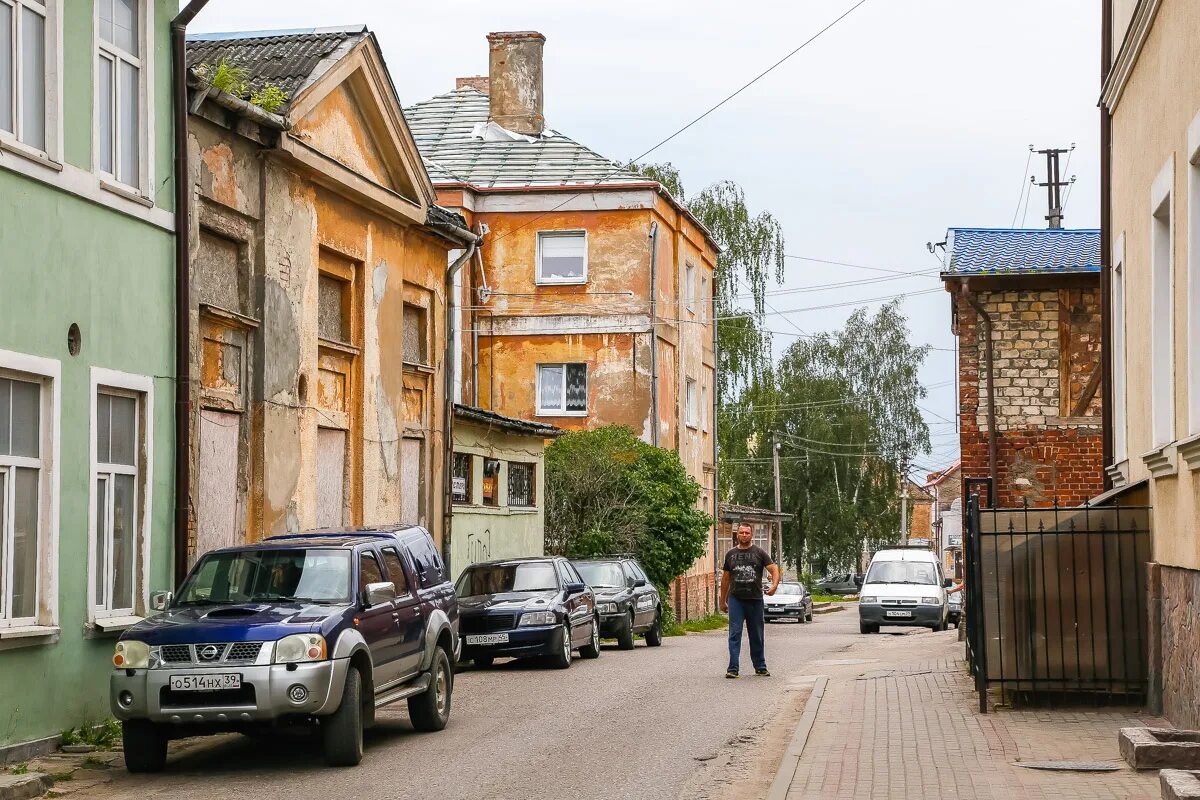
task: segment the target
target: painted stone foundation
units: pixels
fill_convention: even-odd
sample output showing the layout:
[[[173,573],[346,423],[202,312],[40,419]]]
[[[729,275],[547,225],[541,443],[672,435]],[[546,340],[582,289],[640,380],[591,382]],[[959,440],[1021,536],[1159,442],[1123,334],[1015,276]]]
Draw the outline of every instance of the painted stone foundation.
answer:
[[[1177,727],[1188,729],[1200,729],[1200,672],[1196,668],[1195,654],[1200,651],[1200,571],[1154,564],[1152,570],[1157,569],[1157,580],[1150,581],[1151,597],[1151,692],[1160,691],[1162,714]],[[1154,632],[1158,632],[1159,642],[1153,642]],[[1158,616],[1157,626],[1153,616]]]

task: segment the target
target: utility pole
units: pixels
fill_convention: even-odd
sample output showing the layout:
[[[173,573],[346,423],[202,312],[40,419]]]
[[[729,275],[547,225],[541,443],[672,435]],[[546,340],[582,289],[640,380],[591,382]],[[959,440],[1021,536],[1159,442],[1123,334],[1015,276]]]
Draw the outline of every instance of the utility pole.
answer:
[[[1063,212],[1063,204],[1062,187],[1074,183],[1074,176],[1068,181],[1061,181],[1059,159],[1062,154],[1072,152],[1075,146],[1073,143],[1070,149],[1052,148],[1034,151],[1045,156],[1047,161],[1046,181],[1038,183],[1032,175],[1031,180],[1036,186],[1047,188],[1048,214],[1045,218],[1050,229],[1058,229],[1062,228]]]
[[[779,462],[779,454],[780,446],[777,433],[772,431],[772,448],[775,512],[781,512],[780,469]],[[777,563],[782,559],[782,521],[777,519],[775,524],[776,532],[776,545],[772,554]]]
[[[900,501],[901,507],[900,524],[901,546],[907,546],[908,542],[907,507],[907,467],[908,469],[907,458],[901,465],[900,486]]]

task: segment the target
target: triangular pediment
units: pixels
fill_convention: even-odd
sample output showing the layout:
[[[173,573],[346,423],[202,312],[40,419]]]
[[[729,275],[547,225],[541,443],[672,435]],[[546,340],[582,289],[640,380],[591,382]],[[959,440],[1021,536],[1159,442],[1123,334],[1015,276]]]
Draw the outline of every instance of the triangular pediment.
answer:
[[[371,38],[367,38],[292,100],[287,116],[291,125],[289,136],[341,165],[363,179],[423,208],[434,202],[433,190],[391,84]]]

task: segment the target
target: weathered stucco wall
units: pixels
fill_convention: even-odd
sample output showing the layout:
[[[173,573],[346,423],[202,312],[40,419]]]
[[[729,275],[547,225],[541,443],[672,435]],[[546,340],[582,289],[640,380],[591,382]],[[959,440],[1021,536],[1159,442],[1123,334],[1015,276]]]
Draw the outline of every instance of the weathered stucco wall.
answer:
[[[1114,262],[1122,256],[1118,245],[1123,241],[1125,300],[1125,320],[1113,320],[1126,333],[1125,384],[1128,480],[1135,482],[1152,477],[1141,456],[1154,448],[1152,429],[1152,310],[1151,247],[1152,189],[1159,174],[1170,164],[1172,251],[1174,274],[1174,437],[1177,441],[1189,438],[1188,399],[1188,370],[1200,356],[1188,344],[1188,309],[1189,215],[1189,129],[1200,112],[1200,49],[1196,45],[1196,31],[1200,29],[1200,7],[1186,0],[1163,0],[1147,39],[1112,117],[1111,230]],[[1193,468],[1170,447],[1165,453],[1176,473],[1151,479],[1151,499],[1154,509],[1154,558],[1160,563],[1200,570],[1200,469]]]
[[[544,439],[512,433],[459,419],[454,424],[454,453],[473,455],[469,503],[454,503],[452,514],[452,546],[450,568],[455,579],[470,564],[489,560],[544,554]],[[508,462],[533,463],[535,472],[534,507],[513,508],[509,505]],[[496,488],[499,501],[496,507],[483,506],[483,458],[495,459],[502,462]]]

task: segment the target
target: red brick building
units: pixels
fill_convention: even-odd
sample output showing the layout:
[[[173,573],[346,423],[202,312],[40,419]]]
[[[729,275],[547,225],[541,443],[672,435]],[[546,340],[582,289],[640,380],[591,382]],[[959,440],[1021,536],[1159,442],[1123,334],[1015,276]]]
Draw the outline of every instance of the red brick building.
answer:
[[[948,233],[946,270],[941,274],[952,301],[952,327],[959,340],[959,400],[961,471],[963,478],[993,478],[998,506],[1078,505],[1104,491],[1102,413],[1102,335],[1099,230],[953,228]]]

